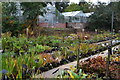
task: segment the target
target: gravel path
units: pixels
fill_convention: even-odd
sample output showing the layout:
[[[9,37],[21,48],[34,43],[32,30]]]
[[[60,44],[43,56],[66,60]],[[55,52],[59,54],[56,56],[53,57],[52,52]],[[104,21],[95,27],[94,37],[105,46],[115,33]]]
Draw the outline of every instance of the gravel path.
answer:
[[[76,66],[77,65],[77,61],[75,61],[64,65],[62,65],[56,68],[50,70],[42,73],[42,74],[37,75],[36,78],[40,78],[41,75],[42,77],[43,78],[53,78],[57,75],[61,73],[60,72],[66,68],[70,68],[71,64],[72,66]],[[100,53],[86,58],[80,59],[80,61],[84,61],[90,58],[96,57],[99,56],[105,57],[106,55],[107,57],[108,51],[107,49],[106,51],[104,51]],[[118,45],[112,48],[119,47],[120,49],[120,45]],[[51,74],[56,71],[57,69],[58,70],[55,74]],[[105,54],[102,54],[103,53]]]

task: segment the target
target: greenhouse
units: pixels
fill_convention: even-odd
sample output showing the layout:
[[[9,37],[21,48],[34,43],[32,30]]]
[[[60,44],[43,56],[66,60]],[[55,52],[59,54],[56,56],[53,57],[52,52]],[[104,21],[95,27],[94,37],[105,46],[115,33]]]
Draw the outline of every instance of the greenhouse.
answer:
[[[0,79],[3,80],[31,80],[35,79],[42,80],[57,80],[61,79],[66,80],[120,80],[120,15],[119,17],[120,11],[120,1],[116,2],[111,2],[106,4],[102,2],[98,2],[97,5],[92,2],[86,2],[72,3],[63,1],[59,2],[54,0],[50,2],[12,2],[0,2],[2,13],[0,12],[1,21],[0,24],[3,27],[0,27],[1,36],[0,37]]]

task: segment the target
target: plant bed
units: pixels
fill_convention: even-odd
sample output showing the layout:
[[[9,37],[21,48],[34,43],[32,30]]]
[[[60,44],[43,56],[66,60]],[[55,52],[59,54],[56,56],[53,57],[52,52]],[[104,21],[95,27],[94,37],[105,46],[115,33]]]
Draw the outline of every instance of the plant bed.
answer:
[[[52,60],[50,59],[50,61],[49,60],[46,60],[46,62],[44,62],[44,66],[43,67],[39,67],[38,68],[36,67],[36,69],[33,69],[33,70],[32,69],[28,69],[27,72],[29,72],[30,73],[30,71],[33,71],[36,70],[34,73],[38,70],[40,74],[41,73],[49,70],[56,67],[58,67],[59,65],[62,65],[68,63],[68,62],[71,62],[69,59],[75,59],[71,61],[73,61],[76,60],[76,56],[75,55],[71,56],[68,59],[63,59],[60,62],[53,62],[54,61],[54,59]],[[51,57],[50,54],[47,54],[47,57],[46,54],[42,54],[41,56],[43,55],[43,57],[46,57],[46,58],[49,57],[49,58]],[[38,62],[39,61],[38,58],[35,59],[35,62]],[[82,58],[85,57],[85,55],[87,55],[87,54],[83,54]],[[25,67],[28,67],[24,65],[24,69]],[[26,76],[28,75],[28,73],[26,73]],[[55,64],[57,64],[56,66]],[[50,62],[48,63],[48,62]],[[50,65],[50,64],[52,64]],[[49,55],[49,56],[48,55]],[[38,60],[38,61],[37,61]],[[54,64],[54,65],[53,65]],[[24,76],[23,76],[24,77]],[[28,77],[27,78],[28,78]]]
[[[75,61],[77,58],[77,56],[75,55],[71,56],[67,56],[69,57],[65,59],[61,59],[59,62],[51,62],[51,64],[56,63],[57,64],[58,63],[60,67],[60,65],[62,65],[67,64],[67,63]],[[103,47],[102,49],[99,49],[90,53],[85,54],[81,54],[80,57],[81,58],[89,57],[89,56],[94,55],[98,53],[108,49],[107,47]],[[59,66],[55,66],[55,67],[53,65],[53,68],[57,67]],[[115,45],[117,44],[113,45],[113,46],[117,46]],[[90,55],[88,55],[88,54],[89,54]]]
[[[64,69],[64,71],[61,71],[61,73],[57,75],[57,78],[61,78],[59,77],[63,78],[72,79],[70,78],[78,80],[77,79],[87,80],[91,79],[89,80],[95,80],[93,79],[97,80],[96,79],[104,80],[108,79],[106,77],[106,63],[105,59],[106,60],[104,56],[104,58],[100,56],[99,56],[95,58],[90,58],[84,61],[85,62],[80,62],[80,66],[79,67],[80,69],[77,73],[77,69],[75,67],[71,66],[70,67],[69,69]],[[120,59],[119,61],[118,58],[116,59],[112,57],[109,68],[110,72],[109,77],[110,75],[110,80],[118,80],[120,78],[119,74],[120,74],[119,72],[120,68],[118,63],[120,63]],[[117,62],[117,64],[115,63],[113,62]],[[113,60],[115,59],[116,61]]]
[[[3,47],[3,51],[1,55],[5,55],[5,57],[3,61],[5,60],[5,65],[3,65],[3,67],[5,66],[5,68],[8,72],[9,73],[5,76],[16,78],[20,77],[26,78],[24,77],[30,78],[32,74],[36,74],[38,70],[39,74],[40,73],[44,72],[64,64],[66,64],[70,62],[75,61],[77,57],[78,44],[78,40],[76,39],[76,35],[70,34],[72,35],[65,37],[67,36],[62,37],[56,36],[40,36],[36,38],[30,38],[28,39],[24,37],[16,38],[18,37],[7,37],[2,39]],[[82,58],[92,55],[96,54],[100,47],[97,46],[93,44],[89,44],[85,43],[87,44],[82,44],[80,45],[81,55],[78,55]],[[11,70],[7,67],[8,65],[8,61],[10,65]],[[21,75],[22,71],[20,70],[24,69],[23,72],[25,76]],[[101,51],[105,50],[106,49],[101,49]],[[28,56],[24,57],[26,56],[24,55],[30,55]],[[7,59],[8,57],[9,61],[5,59]],[[11,67],[14,67],[14,69],[12,68]],[[57,54],[52,54],[55,53]],[[11,65],[14,64],[13,66]],[[24,67],[23,65],[24,63]],[[24,59],[26,60],[23,60]]]
[[[105,76],[106,74],[106,64],[107,64],[105,60],[105,58],[103,58],[100,56],[98,56],[98,57],[87,60],[83,62],[80,62],[80,68],[87,72],[92,73],[98,73],[96,74],[100,75],[98,76],[103,78],[107,76]],[[118,76],[116,76],[120,73],[116,72],[120,70],[119,66],[118,68],[119,65],[112,62],[111,62],[109,67],[110,71],[110,75],[109,75],[111,79],[118,79]],[[120,61],[120,60],[118,61],[119,63]]]
[[[65,59],[62,59],[60,62],[54,62],[55,63],[57,64],[58,63],[60,67],[60,65],[63,65],[73,61],[72,62],[76,60],[77,56],[76,55],[70,56],[68,58]],[[99,50],[96,50],[95,52],[92,52],[88,54],[92,54],[88,56],[87,54],[82,54],[82,55],[80,55],[81,58],[85,58],[85,57],[88,57],[92,55],[94,55],[98,53],[95,53],[96,51],[99,51]],[[101,51],[107,50],[108,49],[103,47],[103,49]],[[116,45],[113,45],[113,46],[116,46]],[[56,67],[58,67],[57,65]],[[55,67],[53,67],[54,69]],[[51,64],[52,64],[53,62]],[[99,53],[99,52],[98,52]]]

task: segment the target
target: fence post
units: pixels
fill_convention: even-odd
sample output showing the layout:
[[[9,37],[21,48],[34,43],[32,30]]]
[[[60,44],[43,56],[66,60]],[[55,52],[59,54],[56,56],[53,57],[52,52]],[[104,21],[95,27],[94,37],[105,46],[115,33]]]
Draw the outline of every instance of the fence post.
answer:
[[[77,73],[79,70],[79,58],[80,54],[79,56],[80,50],[80,39],[78,34],[78,46],[77,59]]]
[[[26,33],[28,39],[28,34],[29,30],[30,29],[26,28]]]
[[[111,39],[111,44],[108,48],[108,55],[106,67],[106,76],[107,80],[111,79],[110,78],[110,72],[109,68],[110,62],[110,56],[112,53],[112,41]]]
[[[78,43],[77,56],[77,73],[79,70],[79,59],[80,47],[80,38],[78,34],[77,33],[77,29],[74,29],[74,33],[77,35],[78,39]]]

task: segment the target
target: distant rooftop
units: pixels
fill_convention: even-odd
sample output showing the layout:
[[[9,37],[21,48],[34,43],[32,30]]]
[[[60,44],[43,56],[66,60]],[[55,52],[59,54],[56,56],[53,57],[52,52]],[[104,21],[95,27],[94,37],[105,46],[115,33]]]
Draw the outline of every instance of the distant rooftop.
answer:
[[[86,17],[92,16],[91,15],[95,12],[92,12],[88,13],[84,13]]]
[[[72,12],[63,12],[62,14],[65,16],[75,16],[79,13],[83,11],[74,11]]]
[[[74,11],[70,12],[63,12],[62,15],[67,16],[72,16],[70,17],[75,16],[79,16],[88,17],[94,13],[94,12],[87,13],[83,13],[83,11]]]

